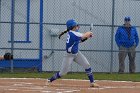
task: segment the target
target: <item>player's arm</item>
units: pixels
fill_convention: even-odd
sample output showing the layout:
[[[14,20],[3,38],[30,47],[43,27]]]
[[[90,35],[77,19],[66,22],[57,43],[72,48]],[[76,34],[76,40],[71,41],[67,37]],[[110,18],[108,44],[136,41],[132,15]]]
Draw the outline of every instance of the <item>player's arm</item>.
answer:
[[[85,39],[81,39],[81,42],[85,42],[88,38],[83,38]]]
[[[87,38],[87,39],[91,37],[92,37],[93,33],[89,31],[90,32],[86,32],[82,34],[84,35],[80,38],[84,39]]]
[[[81,42],[83,42],[87,40],[88,38],[92,37],[93,33],[91,32],[88,32],[84,33],[81,39]]]
[[[92,32],[87,32],[83,33],[77,32],[72,32],[74,33],[76,37],[75,40],[80,41],[78,40],[82,40],[79,42],[84,42],[85,41],[89,38],[92,37],[93,33],[92,35]]]

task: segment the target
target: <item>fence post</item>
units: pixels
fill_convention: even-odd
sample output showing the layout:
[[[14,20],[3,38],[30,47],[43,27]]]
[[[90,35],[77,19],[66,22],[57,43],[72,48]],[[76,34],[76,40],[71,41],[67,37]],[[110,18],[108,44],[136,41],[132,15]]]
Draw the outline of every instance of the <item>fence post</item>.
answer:
[[[14,43],[14,19],[15,5],[15,0],[11,0],[11,53],[13,56]],[[13,72],[13,60],[9,61],[11,62],[11,72]]]
[[[112,0],[112,21],[111,34],[111,58],[110,69],[110,73],[112,73],[113,65],[113,47],[114,33],[114,19],[115,13],[114,15],[115,11],[115,0]]]
[[[41,65],[39,65],[39,71],[42,71],[42,55],[43,57],[42,53],[43,49],[42,51],[43,47],[43,0],[40,0],[40,25],[39,23],[40,27],[40,48],[39,57]]]
[[[26,41],[29,41],[29,37],[30,25],[30,0],[27,0],[27,25],[26,30],[27,28],[27,35],[26,33],[27,36]]]
[[[0,1],[0,23],[1,21],[1,0]],[[0,37],[1,35],[1,22],[0,24]]]

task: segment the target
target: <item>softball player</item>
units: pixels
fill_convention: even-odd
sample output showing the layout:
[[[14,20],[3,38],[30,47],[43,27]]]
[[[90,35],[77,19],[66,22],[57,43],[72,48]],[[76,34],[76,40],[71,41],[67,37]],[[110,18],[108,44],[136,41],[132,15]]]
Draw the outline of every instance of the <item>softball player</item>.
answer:
[[[82,42],[86,40],[92,36],[92,32],[81,33],[77,30],[79,30],[79,27],[76,21],[72,19],[71,19],[66,22],[67,30],[63,32],[62,32],[59,36],[60,39],[62,35],[66,33],[67,33],[66,49],[66,54],[64,56],[61,69],[60,72],[55,73],[49,80],[48,78],[48,82],[51,82],[57,79],[62,77],[63,75],[67,74],[73,61],[84,67],[86,73],[90,81],[90,86],[93,87],[99,87],[99,85],[94,82],[94,79],[91,67],[88,61],[84,55],[79,51],[78,46],[81,41],[82,41]]]

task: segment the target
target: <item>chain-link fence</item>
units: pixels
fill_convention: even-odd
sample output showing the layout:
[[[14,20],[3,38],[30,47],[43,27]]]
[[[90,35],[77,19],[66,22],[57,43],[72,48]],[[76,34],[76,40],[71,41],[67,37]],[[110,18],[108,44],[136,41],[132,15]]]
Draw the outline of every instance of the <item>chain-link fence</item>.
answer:
[[[1,54],[4,54],[6,48],[13,51],[14,56],[15,60],[19,58],[19,62],[28,67],[38,67],[44,71],[59,71],[61,67],[63,56],[65,52],[65,41],[59,40],[57,36],[51,34],[51,31],[55,31],[57,33],[64,31],[66,28],[65,24],[68,19],[75,19],[79,23],[80,27],[80,32],[85,32],[90,30],[90,25],[92,22],[94,26],[92,30],[94,34],[93,38],[81,44],[80,45],[80,49],[86,57],[90,63],[92,67],[94,72],[117,72],[119,67],[118,53],[119,51],[118,47],[115,41],[115,37],[116,31],[118,27],[124,24],[124,16],[131,16],[131,24],[137,27],[138,35],[140,30],[139,27],[140,22],[139,21],[139,17],[140,13],[138,11],[140,4],[140,0],[21,0],[0,0],[0,24]],[[136,60],[135,58],[136,66],[136,72],[140,72],[139,55],[140,57],[139,50],[140,48],[139,45],[136,49]],[[71,64],[71,71],[78,72],[83,72],[84,70],[82,67],[75,63]],[[125,72],[129,72],[129,62],[128,57],[126,57],[125,64]],[[23,67],[25,66],[18,65],[17,67]],[[5,66],[2,62],[0,66]],[[12,66],[16,67],[16,66],[16,64]],[[26,64],[30,64],[27,66]]]

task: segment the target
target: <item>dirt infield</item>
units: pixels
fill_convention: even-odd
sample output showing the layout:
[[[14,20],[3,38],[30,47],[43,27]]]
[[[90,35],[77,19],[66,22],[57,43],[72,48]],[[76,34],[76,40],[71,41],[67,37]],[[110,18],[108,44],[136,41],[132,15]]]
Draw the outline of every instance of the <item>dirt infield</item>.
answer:
[[[101,86],[98,88],[90,88],[89,86],[89,82],[86,80],[58,80],[50,84],[49,85],[45,79],[44,79],[22,78],[0,78],[0,93],[140,93],[140,82],[135,82],[117,81],[108,81],[104,80],[100,81],[95,81]]]

